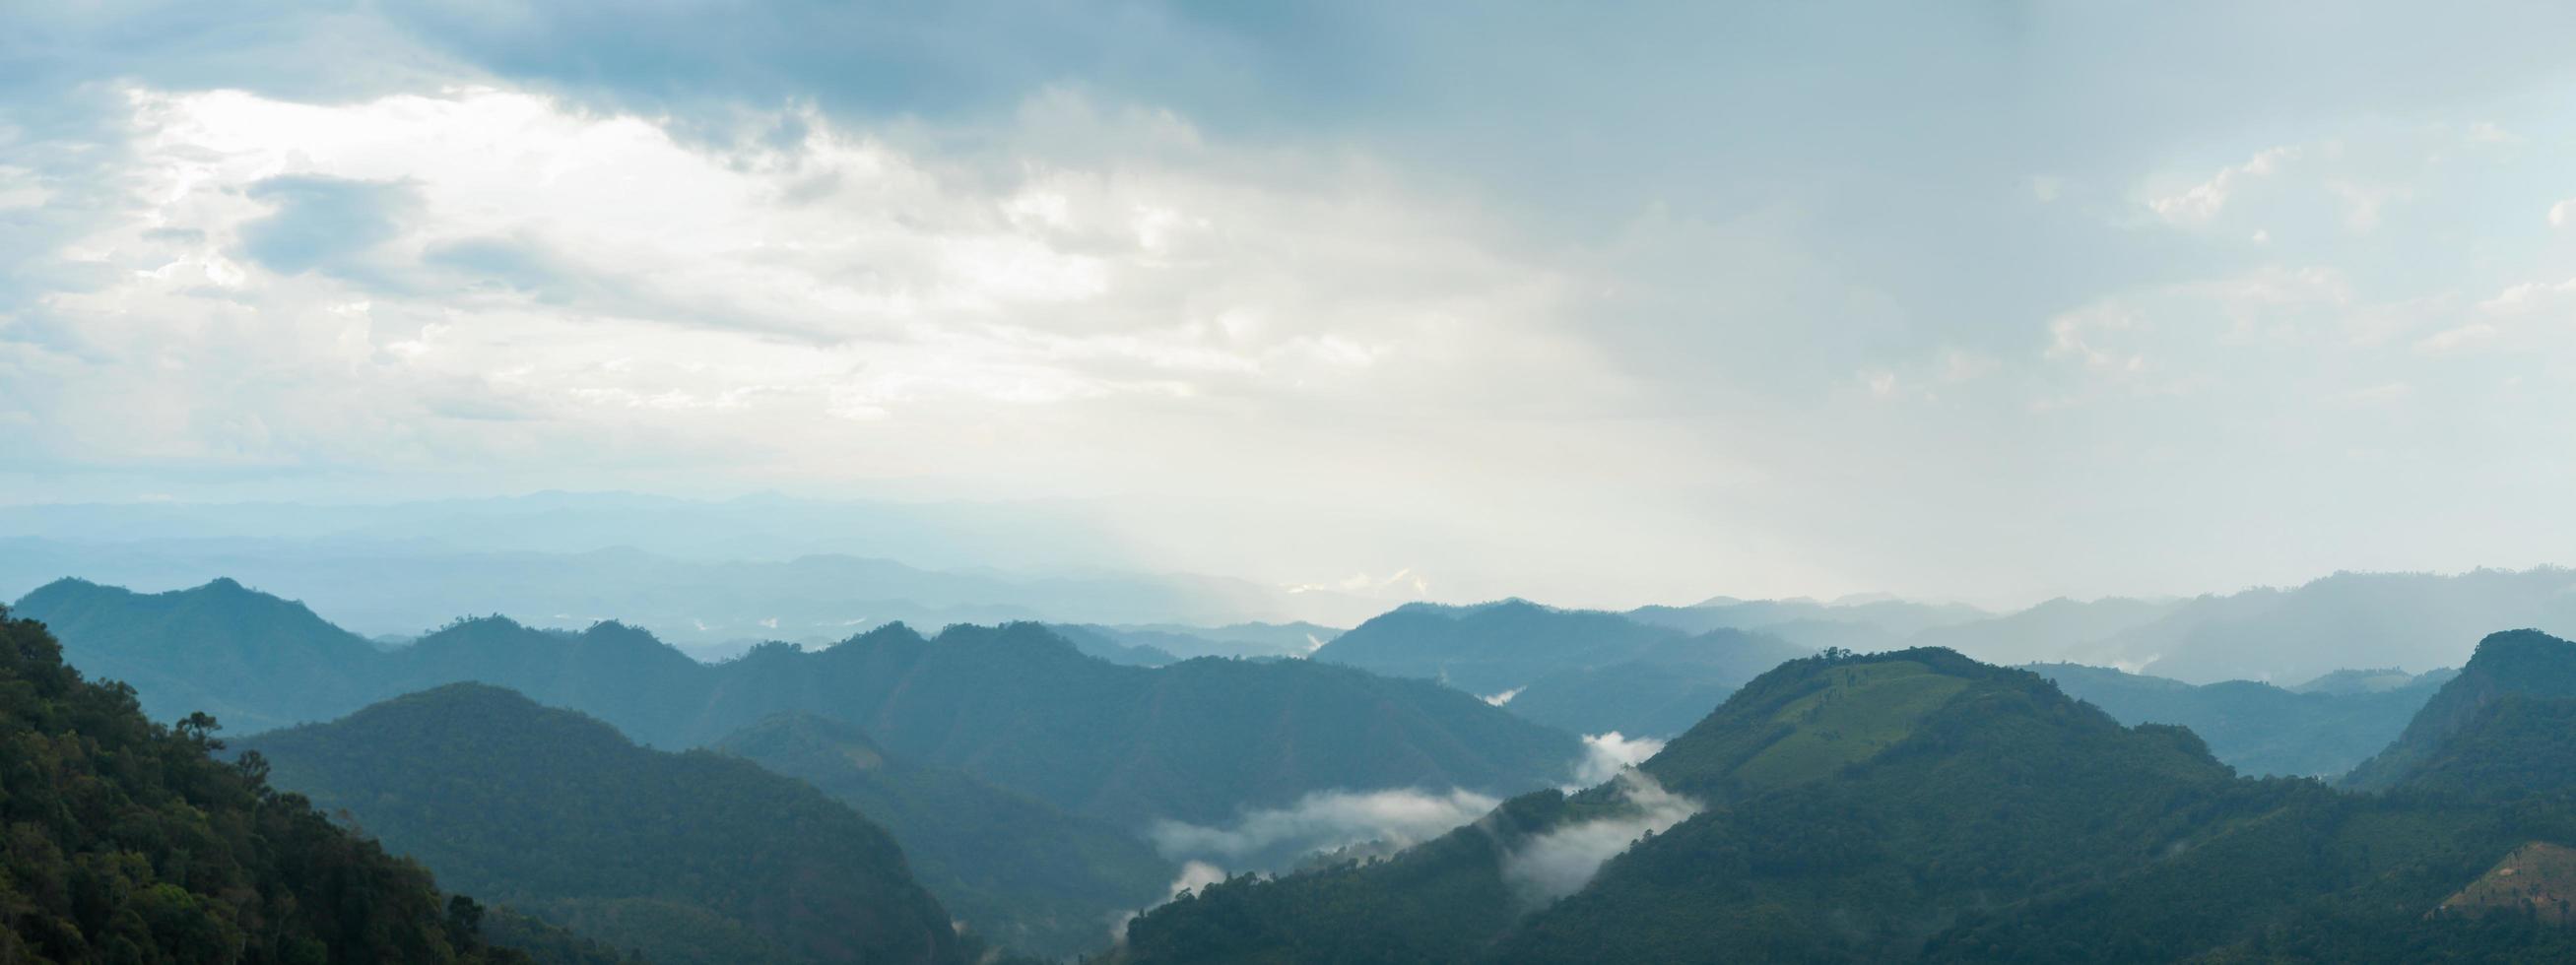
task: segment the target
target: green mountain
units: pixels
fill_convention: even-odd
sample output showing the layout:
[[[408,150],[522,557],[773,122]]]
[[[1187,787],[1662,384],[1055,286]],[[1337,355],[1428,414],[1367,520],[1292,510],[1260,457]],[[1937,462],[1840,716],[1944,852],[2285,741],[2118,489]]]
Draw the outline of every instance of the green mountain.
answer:
[[[1471,827],[1384,860],[1352,862],[1272,880],[1237,878],[1187,895],[1134,921],[1117,959],[1130,962],[1731,961],[2282,961],[2559,960],[2576,951],[2576,932],[2534,916],[2484,913],[2500,863],[2534,845],[2576,842],[2576,794],[2561,790],[2522,795],[2503,805],[2428,788],[2386,797],[2344,795],[2311,780],[2237,778],[2186,729],[2157,725],[2126,727],[2032,673],[1981,665],[1944,649],[1920,649],[1863,657],[1834,653],[1789,663],[1753,681],[1627,779],[1569,796],[1546,791],[1512,800]]]
[[[2025,668],[2047,678],[2069,695],[2096,705],[2124,724],[2159,723],[2186,726],[2205,740],[2215,757],[2248,775],[2338,777],[2389,744],[2452,674],[2444,670],[2417,676],[2377,671],[2335,675],[2299,692],[2245,680],[2200,685],[2076,664],[2035,664]]]
[[[611,945],[636,948],[661,963],[964,962],[971,956],[938,903],[915,882],[896,843],[866,818],[805,784],[732,757],[703,751],[673,754],[638,747],[600,720],[543,707],[511,691],[478,684],[457,684],[380,703],[333,723],[298,726],[242,742],[269,762],[274,781],[307,794],[322,808],[344,812],[387,847],[413,856],[443,876]]]
[[[343,669],[371,660],[373,648],[362,638],[332,625],[299,603],[252,591],[227,578],[184,592],[144,595],[74,580],[55,581],[27,595],[15,609],[54,628],[76,664],[95,677],[133,684],[148,716],[171,721],[192,712],[210,712],[236,731],[256,731],[335,715],[366,701],[366,689]]]
[[[153,660],[256,666],[310,660],[277,680],[245,673],[207,697],[257,722],[326,720],[395,696],[456,682],[484,682],[602,719],[641,743],[660,748],[700,747],[781,712],[801,712],[855,725],[905,759],[952,768],[1078,814],[1139,828],[1161,817],[1207,825],[1324,790],[1423,787],[1509,793],[1562,782],[1584,751],[1578,739],[1428,682],[1396,680],[1310,661],[1195,659],[1157,668],[1111,665],[1036,624],[951,627],[932,638],[895,623],[818,651],[772,643],[720,664],[700,664],[639,629],[605,622],[579,632],[539,630],[497,616],[459,621],[387,653],[357,641],[323,652],[276,634],[207,632],[144,617],[170,607],[207,610],[209,620],[291,605],[222,581],[196,589],[149,595],[65,580],[29,596],[31,602],[132,631],[94,648],[86,631],[64,636],[76,660],[97,652],[129,661],[148,700],[184,713],[195,685],[148,671]]]
[[[805,714],[776,716],[734,733],[715,746],[781,774],[804,780],[882,825],[901,845],[918,879],[975,932],[1004,947],[1058,959],[1098,949],[1116,917],[1161,900],[1180,869],[1137,839],[1104,822],[1072,816],[1035,799],[996,788],[952,769],[911,763],[881,750],[856,727]]]
[[[615,956],[509,913],[487,911],[464,896],[442,897],[425,870],[333,825],[300,796],[271,789],[263,760],[247,756],[231,766],[211,759],[213,721],[197,716],[170,728],[148,722],[129,687],[89,682],[62,661],[61,649],[44,625],[0,611],[0,825],[7,833],[0,864],[0,962],[235,962],[610,963]],[[536,948],[539,956],[494,944],[495,940]]]
[[[2422,779],[2464,788],[2479,773],[2501,778],[2506,772],[2551,760],[2565,760],[2568,730],[2559,727],[2571,714],[2560,702],[2576,699],[2576,644],[2535,630],[2517,630],[2486,635],[2459,674],[2440,687],[2392,745],[2354,769],[2344,780],[2345,786],[2361,790],[2384,790]]]

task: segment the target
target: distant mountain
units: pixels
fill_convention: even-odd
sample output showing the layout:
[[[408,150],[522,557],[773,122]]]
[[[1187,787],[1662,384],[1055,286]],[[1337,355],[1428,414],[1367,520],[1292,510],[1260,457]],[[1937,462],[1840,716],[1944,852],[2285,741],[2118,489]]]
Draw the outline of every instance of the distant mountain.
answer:
[[[305,793],[324,809],[343,810],[389,848],[412,855],[440,874],[609,944],[638,949],[660,963],[964,962],[970,958],[938,903],[915,882],[897,845],[870,821],[805,784],[742,760],[706,752],[671,754],[639,748],[602,722],[486,685],[457,684],[377,704],[339,721],[276,731],[241,743],[267,759],[274,781]]]
[[[1947,647],[1995,664],[2061,660],[2084,653],[2087,646],[2166,617],[2184,605],[2183,601],[2134,599],[2113,597],[2087,601],[2055,598],[2016,612],[1971,621],[1926,627],[1910,636],[1914,645]]]
[[[2243,680],[2201,685],[2074,664],[2034,664],[2025,668],[2053,681],[2069,695],[2094,704],[2125,724],[2155,723],[2184,725],[2205,740],[2216,757],[2246,774],[2337,778],[2388,744],[2452,673],[2444,670],[2416,676],[2368,671],[2360,676],[2334,675],[2317,683],[2318,689],[2295,691]],[[2393,679],[2405,683],[2380,688],[2369,682],[2389,683]]]
[[[2455,796],[2347,796],[2312,781],[2235,778],[2187,729],[2158,725],[2125,727],[2036,676],[1928,648],[1868,656],[1828,655],[1791,662],[1754,680],[1629,777],[1573,795],[1542,791],[1511,800],[1472,826],[1383,860],[1351,862],[1274,879],[1241,877],[1199,889],[1136,920],[1118,962],[2006,961],[2543,961],[2576,954],[2576,932],[2530,915],[2491,915],[2508,855],[2557,855],[2531,846],[2576,835],[2576,793],[2529,794],[2502,808]]]
[[[1693,633],[1608,612],[1555,609],[1518,599],[1470,607],[1410,604],[1365,622],[1315,651],[1312,660],[1358,667],[1391,676],[1436,680],[1482,696],[1519,692],[1506,706],[1519,704],[1522,697],[1538,698],[1514,710],[1589,732],[1616,729],[1614,719],[1639,727],[1638,707],[1598,700],[1624,684],[1662,676],[1649,700],[1717,696],[1773,665],[1808,651],[1776,638],[1728,630]],[[1668,728],[1667,715],[1650,711],[1641,718]],[[1688,715],[1693,720],[1713,702]]]
[[[1840,625],[1868,628],[1890,639],[1903,639],[1932,628],[1965,623],[1990,617],[1986,611],[1960,604],[1932,604],[1883,598],[1850,598],[1832,601],[1801,599],[1743,600],[1721,596],[1688,607],[1648,606],[1625,614],[1640,621],[1696,633],[1717,629],[1763,630],[1804,625]]]
[[[1072,816],[1033,798],[999,789],[951,769],[909,763],[879,748],[855,727],[809,715],[780,715],[735,732],[715,747],[811,784],[882,825],[902,847],[915,874],[951,913],[990,941],[1013,950],[1059,959],[1097,950],[1117,915],[1159,902],[1181,869],[1139,840],[1104,822]]]
[[[2576,644],[2532,629],[2486,635],[2462,670],[2427,701],[2394,742],[2354,770],[2343,781],[2350,788],[2375,791],[2423,783],[2462,790],[2505,789],[2523,790],[2576,783],[2576,769],[2555,770],[2556,778],[2528,773],[2535,767],[2547,770],[2559,764],[2576,764],[2576,684]]]
[[[2482,570],[2458,575],[2341,573],[2289,589],[2266,589],[2188,600],[2163,618],[2109,637],[2072,656],[2085,662],[2141,666],[2144,672],[2195,682],[2237,679],[2302,682],[2341,668],[2458,666],[2469,657],[2467,646],[2497,626],[2525,626],[2562,634],[2576,634],[2576,570],[2541,568],[2521,572]]]
[[[221,747],[197,721],[173,728],[148,723],[127,691],[86,681],[62,660],[59,646],[43,625],[0,611],[0,814],[9,836],[0,858],[0,962],[266,962],[611,963],[617,959],[597,947],[462,896],[442,896],[421,868],[333,825],[302,798],[272,790],[256,758],[227,766],[208,757]],[[493,944],[495,938],[537,949],[538,955]]]
[[[699,747],[780,712],[805,712],[855,725],[907,759],[954,768],[1071,811],[1133,827],[1162,817],[1204,824],[1229,820],[1246,808],[1282,806],[1315,791],[1423,787],[1509,793],[1564,781],[1583,751],[1577,739],[1427,682],[1394,680],[1308,661],[1190,660],[1157,669],[1118,666],[1087,656],[1041,625],[954,626],[931,639],[895,624],[818,651],[774,643],[722,664],[700,664],[636,628],[607,622],[579,632],[540,630],[497,617],[458,621],[390,653],[357,641],[316,658],[302,645],[289,652],[314,663],[281,680],[244,675],[218,695],[242,719],[258,722],[329,719],[378,700],[453,682],[476,681],[514,689],[539,702],[592,714],[645,744],[665,748]],[[99,649],[150,666],[154,660],[231,662],[258,667],[280,659],[264,634],[195,635],[144,617],[244,596],[276,601],[226,583],[151,595],[67,581],[30,596],[28,602],[85,614],[99,626],[173,629],[164,633],[136,632]],[[156,706],[186,708],[186,683],[139,672],[138,686]],[[85,633],[70,633],[65,648],[80,660],[92,649]]]

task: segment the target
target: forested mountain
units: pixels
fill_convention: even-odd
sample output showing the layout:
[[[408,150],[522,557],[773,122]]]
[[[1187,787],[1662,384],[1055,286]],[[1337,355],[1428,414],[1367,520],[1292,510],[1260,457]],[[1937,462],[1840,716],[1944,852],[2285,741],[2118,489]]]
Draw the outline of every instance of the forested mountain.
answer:
[[[2186,726],[2207,742],[2214,756],[2245,774],[2337,778],[2392,742],[2451,673],[2445,671],[2416,675],[2377,673],[2367,678],[2393,684],[2376,690],[2348,676],[2322,682],[2321,689],[2295,691],[2245,680],[2199,685],[2108,669],[2071,664],[2036,664],[2025,668],[2051,680],[2070,696],[2093,703],[2124,724],[2159,723]]]
[[[187,592],[143,595],[73,580],[58,581],[27,595],[17,606],[18,613],[47,623],[66,644],[75,664],[94,678],[124,681],[135,688],[145,713],[155,720],[173,720],[195,711],[213,714],[235,732],[255,731],[342,714],[369,699],[369,690],[345,669],[374,659],[370,643],[325,621],[303,605],[250,590],[230,579],[219,579]]]
[[[2431,790],[2384,798],[2343,795],[2312,781],[2234,778],[2186,729],[2123,726],[2037,677],[1926,648],[1861,658],[1835,653],[1790,663],[1756,680],[1641,768],[1643,777],[1569,796],[1544,791],[1513,800],[1474,826],[1394,857],[1264,881],[1244,877],[1202,889],[1135,921],[1120,955],[1129,962],[1711,961],[2000,960],[2026,961],[2323,960],[2337,961],[2546,960],[2576,952],[2576,933],[2526,914],[2492,914],[2498,870],[2576,838],[2576,799],[2563,791],[2519,796],[2507,807]]]
[[[915,882],[896,843],[867,819],[801,781],[771,773],[748,761],[706,751],[672,754],[638,747],[605,723],[483,684],[457,684],[377,704],[336,722],[278,730],[241,743],[268,760],[274,782],[308,794],[320,807],[343,812],[391,849],[414,856],[442,876],[611,945],[636,948],[660,963],[961,963],[971,957],[939,904]]]
[[[2576,702],[2576,644],[2532,629],[2496,633],[2483,638],[2469,662],[2428,701],[2392,745],[2351,772],[2344,785],[2361,790],[2384,790],[2423,780],[2458,788],[2476,781],[2475,774],[2501,775],[2544,762],[2569,761],[2570,748],[2576,748],[2576,730],[2562,729],[2569,718],[2568,702]],[[2558,780],[2576,782],[2576,775]]]
[[[780,712],[804,712],[851,724],[907,759],[953,768],[1074,812],[1133,827],[1160,817],[1216,824],[1249,807],[1279,806],[1320,790],[1421,787],[1508,793],[1561,782],[1583,752],[1579,740],[1426,681],[1395,680],[1309,661],[1190,660],[1159,668],[1117,666],[1089,657],[1041,625],[955,626],[930,639],[900,625],[886,626],[820,651],[770,644],[724,664],[702,665],[635,628],[607,622],[577,633],[537,630],[498,617],[459,621],[389,653],[350,639],[295,677],[271,680],[251,674],[221,696],[254,720],[326,719],[376,701],[453,682],[478,681],[517,690],[540,703],[588,712],[655,748],[699,747]],[[169,607],[258,609],[279,601],[224,582],[153,596],[66,580],[28,598],[51,607],[88,613],[96,625],[145,628],[116,645],[136,659],[257,663],[271,659],[265,635],[192,632],[187,625],[112,615]],[[77,661],[88,652],[87,636],[68,633],[65,646]],[[164,678],[146,676],[154,700],[163,700]]]
[[[1617,730],[1634,736],[1677,733],[1752,676],[1808,651],[1774,637],[1727,629],[1693,633],[1605,612],[1554,609],[1516,599],[1472,608],[1409,604],[1366,622],[1315,651],[1314,661],[1345,664],[1392,676],[1432,679],[1503,702],[1507,709],[1543,723],[1587,734]]]
[[[442,897],[425,870],[331,824],[302,797],[273,790],[257,757],[229,765],[210,759],[212,720],[194,717],[174,728],[148,722],[128,687],[90,682],[64,663],[59,646],[43,625],[0,610],[0,824],[8,834],[0,865],[0,962],[344,962],[525,963],[530,955],[491,943],[497,937],[541,950],[537,962],[606,963],[616,959],[593,946],[460,896]]]
[[[1180,869],[1136,838],[1105,822],[1072,816],[1035,799],[993,787],[957,771],[908,762],[877,747],[858,728],[810,715],[788,713],[752,725],[722,740],[716,749],[749,759],[774,772],[804,780],[882,825],[901,845],[917,878],[972,930],[1003,947],[1058,959],[1098,949],[1116,916],[1160,901]]]

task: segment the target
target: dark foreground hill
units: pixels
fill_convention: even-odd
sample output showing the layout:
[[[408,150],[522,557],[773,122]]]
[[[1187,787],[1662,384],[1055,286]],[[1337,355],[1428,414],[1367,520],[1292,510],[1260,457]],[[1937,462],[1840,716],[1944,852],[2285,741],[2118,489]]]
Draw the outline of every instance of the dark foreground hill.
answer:
[[[150,705],[174,715],[205,699],[254,721],[327,720],[392,697],[461,681],[485,682],[605,720],[639,742],[661,748],[701,747],[780,712],[801,712],[854,725],[906,759],[952,768],[1074,812],[1136,828],[1161,817],[1209,825],[1322,790],[1427,787],[1510,793],[1561,782],[1582,754],[1581,741],[1426,681],[1395,680],[1309,661],[1189,660],[1158,668],[1113,665],[1087,656],[1041,625],[957,626],[929,638],[897,623],[818,651],[768,644],[724,664],[700,664],[641,630],[607,622],[578,633],[537,630],[498,617],[460,621],[393,652],[374,651],[296,605],[221,580],[192,590],[152,595],[64,580],[28,596],[28,604],[81,617],[64,644],[77,661],[93,650],[125,662]],[[298,665],[294,675],[231,674],[215,687],[156,670],[162,663],[181,667]],[[184,622],[161,617],[167,611],[200,614]]]
[[[2494,912],[2503,861],[2539,862],[2576,838],[2576,800],[2560,791],[2493,799],[2426,789],[2383,798],[2341,794],[2314,781],[2236,778],[2186,729],[2121,725],[2033,674],[1978,664],[1947,650],[1921,649],[1864,657],[1835,653],[1790,663],[1756,680],[1623,781],[1569,796],[1547,791],[1512,800],[1473,826],[1383,861],[1357,862],[1267,881],[1241,878],[1209,887],[1138,919],[1119,955],[1133,962],[1720,961],[2283,961],[2559,960],[2576,951],[2576,934],[2530,914]]]
[[[1097,950],[1114,919],[1161,900],[1180,869],[1137,839],[1105,822],[1073,816],[1035,799],[996,788],[955,770],[910,762],[881,749],[855,727],[809,715],[785,713],[740,730],[717,745],[718,750],[749,759],[774,772],[804,780],[882,825],[901,843],[916,875],[950,912],[992,942],[1025,953],[1060,958]]]
[[[202,718],[171,728],[147,722],[128,688],[90,683],[67,665],[46,627],[0,610],[0,826],[8,830],[0,871],[0,962],[364,962],[503,963],[532,961],[525,952],[494,946],[488,938],[505,933],[545,952],[537,961],[610,963],[615,957],[551,929],[438,892],[427,871],[331,824],[301,796],[273,791],[255,757],[230,766],[208,757],[219,747]]]
[[[613,945],[635,948],[660,963],[956,963],[970,959],[944,910],[916,883],[895,841],[859,814],[804,784],[736,758],[704,751],[672,754],[637,747],[609,726],[577,713],[544,708],[515,693],[484,685],[458,684],[381,703],[339,721],[272,732],[243,743],[268,759],[276,782],[308,793],[321,807],[344,811],[388,847],[414,856],[444,877]]]

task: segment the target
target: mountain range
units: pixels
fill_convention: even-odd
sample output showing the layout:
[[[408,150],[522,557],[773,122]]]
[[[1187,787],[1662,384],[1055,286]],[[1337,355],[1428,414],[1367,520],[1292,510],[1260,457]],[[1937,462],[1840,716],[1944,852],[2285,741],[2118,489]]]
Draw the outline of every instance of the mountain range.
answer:
[[[1396,855],[1271,879],[1240,877],[1197,890],[1136,920],[1116,957],[1126,962],[1932,960],[1982,961],[2365,960],[2555,960],[2576,951],[2576,933],[2556,926],[2565,879],[2503,885],[2520,873],[2547,873],[2576,832],[2576,798],[2562,781],[2527,784],[2538,768],[2467,772],[2428,761],[2516,761],[2566,737],[2531,725],[2557,719],[2560,684],[2576,671],[2576,644],[2530,632],[2489,636],[2392,749],[2406,762],[2385,796],[2338,792],[2312,780],[2238,778],[2185,728],[2122,725],[2042,678],[1930,647],[1862,657],[1835,653],[1790,662],[1758,678],[1628,776],[1576,794],[1541,791],[1509,801],[1470,827]]]

